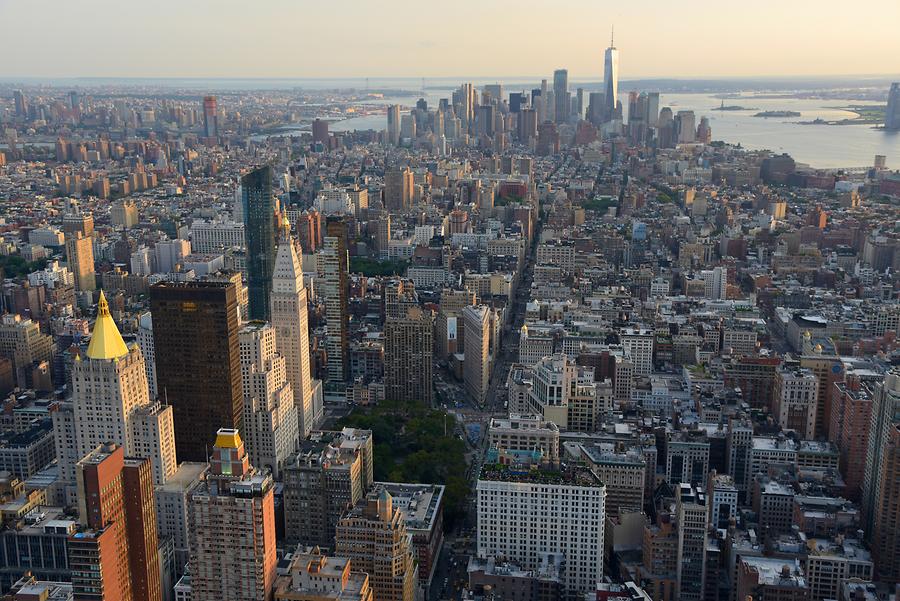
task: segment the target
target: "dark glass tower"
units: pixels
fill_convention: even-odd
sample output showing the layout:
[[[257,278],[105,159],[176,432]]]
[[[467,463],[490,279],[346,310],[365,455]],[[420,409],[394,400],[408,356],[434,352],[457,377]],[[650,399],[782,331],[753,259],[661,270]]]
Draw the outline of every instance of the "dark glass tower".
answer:
[[[250,320],[269,320],[270,306],[269,300],[276,253],[276,218],[272,185],[273,171],[270,165],[256,168],[241,179],[245,238],[247,253],[247,276]]]
[[[240,326],[237,290],[233,282],[209,281],[165,282],[152,286],[150,292],[158,388],[161,401],[172,406],[177,456],[184,461],[207,461],[219,428],[240,428],[243,411],[243,395],[238,334]]]

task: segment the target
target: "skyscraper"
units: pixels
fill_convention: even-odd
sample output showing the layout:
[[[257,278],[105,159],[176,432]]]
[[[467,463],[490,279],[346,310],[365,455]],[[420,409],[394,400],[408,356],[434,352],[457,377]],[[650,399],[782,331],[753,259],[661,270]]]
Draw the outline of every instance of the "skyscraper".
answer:
[[[490,328],[490,310],[486,305],[467,306],[461,311],[464,334],[464,364],[463,373],[465,390],[475,401],[480,403],[484,402],[488,389],[490,374],[490,356],[489,352]]]
[[[15,115],[18,117],[27,117],[28,111],[28,107],[27,100],[22,90],[14,90],[13,94],[14,96]]]
[[[616,113],[618,93],[618,72],[619,56],[617,48],[614,45],[614,40],[611,35],[610,47],[605,50],[604,66],[605,121],[613,119]]]
[[[77,357],[72,370],[73,400],[77,456],[82,458],[99,446],[111,442],[123,447],[129,456],[147,457],[151,460],[155,484],[163,484],[177,469],[171,407],[152,406],[149,396],[143,355],[137,345],[126,346],[110,313],[106,299],[101,290],[98,306],[98,314],[85,358]]]
[[[327,338],[326,342],[328,381],[330,386],[341,387],[349,376],[348,330],[349,326],[348,303],[348,261],[346,223],[340,218],[329,218],[326,226],[327,234],[325,238],[323,251],[319,256],[319,271],[323,279],[321,287],[326,306]]]
[[[391,145],[398,146],[400,141],[400,129],[401,125],[400,112],[400,105],[389,105],[387,109],[387,135],[388,141]]]
[[[204,134],[207,139],[218,139],[218,123],[217,100],[215,96],[205,96],[203,100],[204,128]]]
[[[412,204],[414,185],[414,180],[412,171],[407,167],[389,169],[385,174],[384,181],[384,203],[385,207],[388,211],[401,212],[408,210]]]
[[[554,71],[553,82],[553,87],[555,107],[555,118],[556,122],[561,123],[567,122],[569,117],[571,101],[568,89],[568,72],[565,68]]]
[[[266,322],[254,321],[243,326],[239,335],[240,344],[244,413],[243,421],[249,456],[255,466],[269,469],[275,478],[280,478],[283,466],[289,455],[296,450],[298,442],[298,421],[291,384],[287,379],[285,358],[276,351],[276,329]]]
[[[275,539],[274,484],[271,476],[255,469],[250,463],[238,430],[222,428],[217,433],[205,482],[193,491],[189,504],[189,544],[191,552],[190,568],[193,601],[272,601],[277,562]]]
[[[876,385],[873,396],[865,465],[861,505],[865,532],[869,534],[874,547],[879,545],[873,535],[878,528],[882,534],[890,519],[892,509],[890,505],[891,495],[896,506],[897,500],[895,486],[889,481],[893,477],[895,485],[900,471],[897,461],[889,456],[895,451],[891,446],[894,442],[893,436],[900,423],[900,371],[892,370],[885,375],[884,380]],[[876,557],[884,555],[885,547],[875,553]],[[880,561],[876,558],[876,570],[880,572]],[[885,543],[890,540],[884,537],[881,542]],[[900,575],[900,565],[897,565],[898,573]],[[892,475],[888,470],[895,470]]]
[[[393,505],[392,498],[384,487],[376,487],[337,524],[334,554],[351,558],[357,568],[369,574],[376,598],[382,601],[413,601],[415,594],[416,574],[410,540],[402,510]]]
[[[271,322],[276,331],[276,346],[279,354],[283,355],[286,365],[287,378],[290,383],[297,412],[299,437],[305,438],[321,418],[323,409],[314,396],[311,379],[308,322],[308,308],[307,291],[304,285],[302,268],[290,235],[289,222],[285,219],[282,230],[282,235],[276,256],[271,297]]]
[[[243,212],[247,258],[247,275],[250,319],[268,321],[270,316],[270,296],[276,251],[275,247],[276,233],[276,210],[272,189],[272,166],[266,165],[253,170],[241,178]]]
[[[159,601],[163,598],[158,557],[158,541],[151,466],[149,459],[128,459],[120,445],[106,444],[92,451],[77,464],[79,513],[82,529],[68,538],[68,553],[75,599]]]
[[[417,306],[407,308],[404,316],[388,317],[384,325],[385,379],[385,397],[390,400],[423,402],[427,405],[432,404],[433,318]]]
[[[75,278],[75,288],[80,291],[96,291],[96,278],[94,268],[93,237],[83,235],[80,231],[66,234],[65,245],[67,263]]]
[[[900,130],[900,82],[896,82],[891,85],[889,93],[885,116],[885,128],[889,130]]]
[[[174,413],[176,447],[179,458],[186,461],[207,461],[210,447],[221,424],[238,428],[242,422],[243,397],[238,334],[239,326],[237,290],[234,282],[212,281],[177,282],[162,282],[151,287],[150,293],[159,395],[163,402],[172,406]]]

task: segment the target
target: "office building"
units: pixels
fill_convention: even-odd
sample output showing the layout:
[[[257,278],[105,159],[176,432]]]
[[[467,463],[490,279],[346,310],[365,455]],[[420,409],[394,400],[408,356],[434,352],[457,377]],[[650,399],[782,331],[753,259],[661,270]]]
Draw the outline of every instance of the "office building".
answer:
[[[695,112],[688,110],[681,110],[676,113],[674,120],[677,144],[695,143],[697,134],[696,125],[696,121]]]
[[[326,150],[328,148],[329,128],[329,122],[326,120],[316,118],[312,124],[312,135],[314,143],[321,143]]]
[[[464,335],[464,354],[463,375],[465,391],[478,403],[484,403],[488,391],[491,368],[490,345],[490,334],[491,312],[487,306],[481,305],[465,306],[461,312]]]
[[[249,172],[241,178],[243,218],[245,229],[247,260],[247,279],[249,302],[249,319],[260,320],[268,321],[270,317],[270,294],[276,254],[276,207],[272,189],[272,166],[266,165]]]
[[[349,360],[348,337],[349,322],[348,305],[348,275],[349,261],[347,249],[347,235],[345,222],[338,218],[329,218],[326,226],[327,234],[325,238],[323,251],[318,255],[318,270],[322,280],[319,288],[321,297],[325,299],[327,328],[326,346],[328,383],[329,387],[341,390],[349,375]]]
[[[398,146],[400,142],[400,105],[389,105],[387,108],[387,142],[394,146]]]
[[[537,415],[524,415],[511,413],[508,418],[492,418],[489,425],[488,434],[488,446],[497,450],[532,452],[539,451],[542,458],[552,462],[558,462],[560,458],[560,450],[559,445],[560,435],[559,428],[554,422],[545,420]]]
[[[300,450],[285,466],[283,487],[285,523],[285,537],[292,543],[333,548],[335,531],[338,520],[365,495],[372,482],[373,445],[370,431],[345,429],[340,432],[313,432],[308,440],[302,442]]]
[[[163,595],[158,558],[158,541],[153,489],[152,467],[149,460],[126,458],[123,447],[113,444],[98,447],[78,462],[78,497],[80,529],[68,537],[68,555],[75,599],[115,599],[141,601],[162,601]]]
[[[105,296],[101,290],[97,311],[97,317],[85,356],[76,358],[72,370],[73,404],[77,457],[83,457],[99,446],[111,442],[123,447],[128,456],[145,457],[151,459],[153,480],[157,484],[163,484],[177,469],[176,455],[171,406],[153,406],[150,401],[143,356],[137,344],[129,347],[125,344],[111,315]]]
[[[411,208],[413,201],[414,191],[415,187],[413,173],[408,167],[390,169],[386,171],[384,179],[384,206],[388,211],[403,212]]]
[[[865,532],[869,533],[872,553],[878,578],[892,582],[900,582],[900,531],[897,527],[897,521],[900,517],[900,372],[892,370],[885,375],[884,380],[876,385],[873,399],[862,493],[862,509]]]
[[[4,314],[0,320],[0,356],[10,360],[15,376],[15,382],[19,387],[28,388],[32,383],[32,371],[35,366],[45,361],[49,362],[52,358],[53,339],[49,335],[42,333],[38,323],[30,319],[26,319],[17,314]]]
[[[816,425],[818,406],[818,380],[811,370],[806,369],[790,370],[783,369],[776,373],[773,397],[775,417],[782,429],[795,431],[799,437],[803,439],[812,440],[816,438]]]
[[[192,494],[189,505],[190,578],[193,601],[269,601],[273,598],[277,564],[275,537],[274,482],[269,474],[256,470],[250,463],[240,435],[236,430],[223,428],[217,432],[205,480]]]
[[[71,572],[68,560],[68,538],[78,531],[78,522],[61,507],[45,505],[27,520],[23,519],[10,520],[0,532],[0,590],[7,591],[28,571],[38,579],[58,582],[71,580]]]
[[[617,113],[618,89],[619,53],[614,44],[614,39],[611,37],[610,47],[606,49],[604,57],[604,101],[603,118],[605,122],[614,119]]]
[[[243,413],[243,395],[238,335],[239,327],[237,290],[233,282],[209,281],[163,282],[150,287],[150,295],[159,397],[173,409],[177,455],[181,460],[205,462],[219,426],[224,423],[231,427],[240,426]]]
[[[243,423],[246,447],[251,464],[270,471],[275,478],[281,478],[283,467],[288,458],[296,449],[299,440],[297,410],[291,385],[287,379],[285,358],[276,351],[276,328],[265,322],[254,321],[246,324],[239,332],[243,396]]]
[[[894,82],[891,86],[888,96],[888,101],[885,116],[885,129],[892,130],[900,130],[900,82]]]
[[[653,370],[653,353],[655,336],[653,331],[636,328],[626,328],[620,335],[621,343],[626,355],[630,360],[634,367],[634,376],[650,376]]]
[[[428,591],[436,572],[443,543],[443,501],[445,489],[444,485],[377,482],[375,488],[384,488],[391,496],[393,505],[401,511],[407,529],[412,539],[412,545],[416,563],[418,584],[421,589]]]
[[[639,448],[625,449],[617,449],[613,443],[599,443],[591,445],[579,445],[580,456],[576,458],[585,462],[605,485],[606,489],[605,514],[609,517],[617,517],[632,510],[641,511],[643,507],[645,484],[646,462]]]
[[[676,514],[678,537],[677,560],[676,598],[680,601],[699,601],[703,599],[706,575],[706,545],[707,511],[705,494],[701,488],[695,488],[683,482],[676,489]]]
[[[96,278],[94,268],[93,237],[85,236],[80,232],[75,232],[66,235],[65,248],[68,268],[73,273],[75,280],[75,288],[79,291],[96,291]]]
[[[271,322],[276,332],[276,349],[285,361],[288,380],[291,387],[298,420],[298,435],[304,439],[322,418],[324,409],[313,391],[310,361],[307,290],[304,285],[302,267],[289,232],[289,223],[285,218],[275,262],[271,295]]]
[[[204,137],[211,140],[216,140],[219,134],[217,100],[216,96],[205,96],[203,100]]]
[[[190,559],[189,536],[188,530],[189,524],[188,508],[190,499],[196,489],[200,486],[208,468],[208,462],[182,462],[176,471],[165,484],[156,487],[155,494],[158,536],[160,540],[171,539],[175,557],[176,575],[181,576]]]
[[[430,314],[417,307],[406,307],[406,314],[398,317],[388,317],[385,322],[384,333],[385,398],[389,400],[422,402],[427,406],[431,406],[433,389],[432,378],[433,352],[433,320]]]
[[[553,87],[555,107],[555,120],[559,123],[566,123],[569,118],[571,103],[571,96],[568,87],[568,71],[565,69],[557,69],[553,75]]]
[[[539,468],[521,471],[508,469],[504,466],[486,464],[477,483],[477,557],[485,558],[502,556],[528,570],[539,569],[542,553],[562,553],[565,557],[566,568],[563,578],[567,593],[574,596],[594,592],[603,575],[603,560],[606,489],[595,474],[587,468],[571,466],[558,471]]]
[[[371,584],[376,599],[383,601],[412,601],[415,597],[416,580],[417,576],[409,535],[403,513],[393,505],[392,497],[385,487],[376,487],[337,523],[335,542],[335,555],[348,557],[359,570],[369,574]]]

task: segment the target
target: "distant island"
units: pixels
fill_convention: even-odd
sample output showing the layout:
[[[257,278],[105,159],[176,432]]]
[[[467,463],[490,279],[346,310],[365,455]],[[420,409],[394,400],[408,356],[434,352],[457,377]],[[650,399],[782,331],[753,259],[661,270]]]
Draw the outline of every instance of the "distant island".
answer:
[[[801,117],[801,112],[782,110],[777,110],[775,111],[767,111],[759,112],[754,115],[756,117],[770,118],[771,117]]]
[[[758,110],[758,108],[745,107],[738,105],[723,105],[722,106],[713,108],[712,110],[717,111],[743,111]]]
[[[854,106],[838,107],[843,110],[855,113],[856,117],[837,120],[827,120],[820,118],[810,121],[799,122],[803,125],[878,125],[884,122],[886,107],[885,105],[852,105]]]

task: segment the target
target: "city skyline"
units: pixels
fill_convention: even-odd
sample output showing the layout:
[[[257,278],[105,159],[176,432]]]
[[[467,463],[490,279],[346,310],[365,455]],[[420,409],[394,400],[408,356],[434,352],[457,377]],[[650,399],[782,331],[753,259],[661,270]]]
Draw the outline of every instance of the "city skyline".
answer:
[[[892,74],[898,67],[893,58],[900,54],[900,37],[893,35],[892,25],[900,20],[900,4],[879,0],[870,10],[849,12],[835,0],[820,3],[814,16],[801,5],[777,4],[771,0],[756,5],[753,12],[724,8],[710,0],[694,0],[681,7],[676,29],[670,19],[648,18],[645,7],[609,7],[576,0],[565,3],[559,22],[567,27],[547,28],[548,19],[539,6],[501,1],[477,4],[467,0],[452,14],[398,0],[372,5],[354,2],[352,8],[323,5],[302,6],[280,0],[258,4],[250,14],[239,2],[182,4],[161,0],[153,12],[138,14],[108,0],[57,6],[54,20],[46,20],[36,4],[0,2],[0,19],[25,25],[6,32],[8,46],[26,49],[14,63],[3,65],[0,78],[109,77],[255,77],[259,78],[434,77],[488,77],[506,73],[542,73],[566,66],[573,80],[602,75],[603,51],[611,26],[616,28],[616,44],[623,52],[622,72],[631,77],[655,77],[671,73],[686,77],[824,76],[853,73]],[[104,36],[81,38],[78,52],[70,52],[70,34],[99,14],[104,15]],[[297,35],[271,35],[275,23],[298,23]],[[660,61],[660,49],[664,41],[677,41],[678,53]],[[373,40],[371,32],[390,28],[392,23],[408,23],[406,27],[395,26],[390,35]],[[865,27],[867,44],[859,44],[847,33]],[[432,27],[438,22],[445,32],[466,32],[464,45],[456,35],[442,35]],[[44,44],[31,44],[34,26],[41,26]],[[400,21],[404,9],[409,9],[412,20]],[[252,34],[254,43],[233,43]],[[467,7],[477,11],[479,18],[471,19]],[[215,27],[197,26],[208,21]]]

